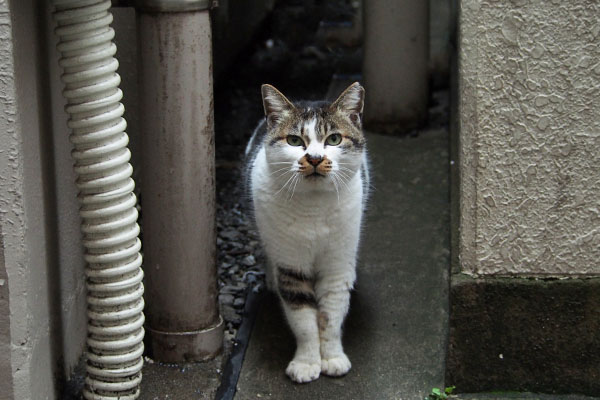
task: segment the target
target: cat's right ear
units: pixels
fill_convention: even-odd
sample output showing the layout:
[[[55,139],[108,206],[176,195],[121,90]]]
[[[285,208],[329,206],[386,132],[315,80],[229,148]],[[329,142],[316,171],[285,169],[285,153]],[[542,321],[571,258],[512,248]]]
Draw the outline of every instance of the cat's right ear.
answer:
[[[274,87],[268,84],[263,84],[261,88],[264,110],[268,125],[271,126],[281,121],[289,115],[290,115],[294,108],[293,104],[280,92]]]

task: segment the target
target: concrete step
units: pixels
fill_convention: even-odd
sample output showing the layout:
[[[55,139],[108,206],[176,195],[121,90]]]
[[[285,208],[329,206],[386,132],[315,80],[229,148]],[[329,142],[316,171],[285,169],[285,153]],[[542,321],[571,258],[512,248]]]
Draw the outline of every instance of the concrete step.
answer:
[[[576,395],[541,394],[529,393],[505,392],[498,392],[496,393],[487,393],[463,394],[451,398],[453,399],[462,400],[594,400],[599,398]]]

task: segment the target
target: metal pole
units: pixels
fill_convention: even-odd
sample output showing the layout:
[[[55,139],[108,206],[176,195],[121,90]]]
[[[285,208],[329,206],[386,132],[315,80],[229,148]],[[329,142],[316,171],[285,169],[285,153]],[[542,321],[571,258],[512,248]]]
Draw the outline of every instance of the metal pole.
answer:
[[[407,132],[426,123],[429,91],[428,85],[429,75],[428,67],[429,45],[429,0],[369,0],[364,2],[365,33],[363,71],[365,89],[367,94],[364,115],[365,128],[385,133]]]
[[[88,316],[87,359],[84,398],[96,400],[111,399],[132,400],[138,398],[140,391],[144,332],[143,293],[139,232],[137,221],[136,198],[133,193],[134,183],[131,177],[130,152],[127,147],[126,121],[122,118],[124,108],[120,101],[124,95],[119,88],[120,77],[116,72],[119,62],[113,57],[117,49],[113,42],[114,31],[110,26],[112,19],[110,0],[55,0],[56,11],[53,16],[58,25],[55,32],[59,38],[58,49],[61,54],[60,65],[64,70],[62,77],[65,87],[63,94],[67,101],[65,109],[69,115],[68,126],[73,130],[70,139],[74,146],[72,154],[76,171],[85,248]]]
[[[141,4],[138,15],[140,70],[142,153],[142,203],[148,327],[152,358],[167,362],[198,361],[216,356],[222,347],[223,323],[218,311],[216,276],[215,189],[211,35],[208,2],[174,1],[162,1],[155,0]]]

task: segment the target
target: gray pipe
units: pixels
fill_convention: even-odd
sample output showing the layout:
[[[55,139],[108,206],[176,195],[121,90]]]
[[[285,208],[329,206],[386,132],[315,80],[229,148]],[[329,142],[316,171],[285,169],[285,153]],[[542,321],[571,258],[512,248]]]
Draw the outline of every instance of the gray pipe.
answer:
[[[197,361],[214,357],[222,347],[223,323],[218,311],[216,273],[214,136],[213,121],[211,32],[209,14],[206,9],[181,12],[166,12],[174,9],[157,7],[158,3],[168,3],[169,7],[176,7],[175,2],[161,2],[154,0],[139,9],[138,22],[140,46],[140,69],[142,153],[142,221],[144,240],[144,263],[147,305],[146,309],[152,357],[157,360],[168,362]]]
[[[429,74],[428,68],[429,46],[429,0],[366,0],[364,4],[365,33],[363,70],[365,90],[367,94],[364,115],[365,128],[385,133],[393,133],[411,130],[424,124],[427,116],[429,90],[428,86]]]

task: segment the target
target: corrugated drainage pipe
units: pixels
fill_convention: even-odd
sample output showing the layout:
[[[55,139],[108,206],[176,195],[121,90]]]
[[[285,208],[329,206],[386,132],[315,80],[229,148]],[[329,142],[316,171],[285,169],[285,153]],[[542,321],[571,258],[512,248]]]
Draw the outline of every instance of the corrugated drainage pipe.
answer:
[[[144,329],[144,307],[139,232],[137,221],[136,198],[133,192],[134,182],[131,178],[130,152],[127,147],[126,121],[122,117],[125,109],[121,103],[120,77],[116,72],[119,63],[114,57],[117,48],[113,42],[114,30],[109,26],[113,19],[110,0],[54,0],[56,10],[54,17],[58,26],[55,31],[59,38],[58,49],[62,56],[59,63],[64,70],[62,77],[65,87],[63,94],[67,101],[66,110],[70,117],[67,125],[73,130],[70,139],[74,146],[72,154],[75,164],[85,247],[88,315],[87,361],[84,394],[85,399],[137,399],[140,391]]]

